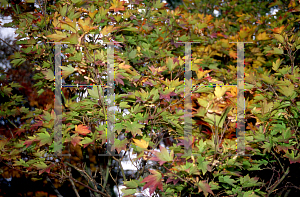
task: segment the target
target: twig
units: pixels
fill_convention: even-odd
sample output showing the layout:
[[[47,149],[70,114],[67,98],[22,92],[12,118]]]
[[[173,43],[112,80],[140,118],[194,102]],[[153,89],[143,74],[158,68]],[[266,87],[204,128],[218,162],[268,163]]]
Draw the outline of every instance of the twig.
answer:
[[[288,174],[289,172],[289,167],[288,167],[284,174],[279,181],[276,181],[278,182],[274,184],[271,189],[268,193],[268,196],[270,196],[270,195],[274,190],[283,180]]]
[[[106,171],[105,177],[105,181],[103,187],[102,186],[102,191],[104,191],[108,181],[109,175],[109,170],[111,163],[111,157],[109,157],[108,160],[108,165]]]
[[[1,38],[0,38],[3,42],[9,46],[16,51],[20,51],[19,50],[15,48],[11,45]]]
[[[73,181],[71,180],[73,179],[69,179],[72,185],[72,187],[77,197],[81,197],[80,196],[77,190]],[[69,173],[69,177],[73,176],[72,175],[70,171]]]
[[[121,160],[118,159],[113,156],[112,156],[117,162],[118,160],[119,166],[120,166],[123,177],[123,181],[127,181],[126,178],[126,176],[124,170],[122,166]]]
[[[51,183],[51,186],[57,195],[59,197],[63,197],[59,192],[58,190],[53,184],[50,178],[47,176],[46,179],[47,177],[47,181]]]

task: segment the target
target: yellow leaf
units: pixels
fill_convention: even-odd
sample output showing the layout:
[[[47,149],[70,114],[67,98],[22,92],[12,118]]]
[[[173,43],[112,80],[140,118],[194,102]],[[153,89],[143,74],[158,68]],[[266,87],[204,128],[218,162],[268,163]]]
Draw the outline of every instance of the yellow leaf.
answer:
[[[211,72],[211,70],[208,70],[204,71],[201,69],[202,70],[198,69],[200,70],[196,70],[197,77],[198,79],[202,79],[207,73]]]
[[[135,145],[137,146],[145,149],[148,148],[149,142],[147,142],[143,139],[139,140],[135,139],[133,139]]]
[[[116,28],[111,25],[107,26],[105,26],[101,31],[102,35],[104,36],[116,30]]]
[[[221,98],[230,87],[222,86],[223,87],[218,86],[216,87],[214,92],[217,98]]]
[[[55,34],[47,35],[46,37],[50,38],[55,41],[61,41],[63,39],[67,37],[68,36],[64,33],[59,31],[57,31],[57,34]]]
[[[95,12],[89,12],[88,15],[93,19],[95,15],[98,11],[98,10],[93,11]]]
[[[267,36],[266,32],[264,32],[257,35],[257,40],[268,40],[271,38]]]
[[[239,33],[240,38],[242,38],[242,39],[246,37],[248,34],[245,30],[241,30]]]

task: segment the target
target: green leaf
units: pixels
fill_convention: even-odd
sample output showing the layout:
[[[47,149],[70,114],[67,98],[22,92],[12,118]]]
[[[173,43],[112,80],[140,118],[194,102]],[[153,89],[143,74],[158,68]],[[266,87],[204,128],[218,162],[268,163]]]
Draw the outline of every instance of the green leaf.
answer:
[[[124,185],[128,188],[138,188],[139,186],[139,181],[134,179],[129,181],[124,181]]]
[[[29,165],[25,163],[25,161],[21,159],[20,160],[20,161],[15,160],[13,166],[20,166],[29,167]]]
[[[135,189],[128,189],[125,188],[121,189],[121,190],[124,196],[125,197],[129,195],[131,196],[137,192],[137,190]]]
[[[279,54],[280,55],[284,53],[283,49],[281,48],[274,48],[273,50],[273,54]]]
[[[278,34],[274,34],[275,39],[282,43],[284,43],[284,39],[282,35]]]
[[[250,178],[248,174],[246,176],[242,177],[240,177],[240,182],[243,188],[246,187],[251,187],[258,186],[261,184],[259,183],[258,182],[258,178]]]
[[[205,158],[200,156],[199,155],[197,160],[198,162],[198,167],[201,171],[202,170],[204,176],[205,174],[206,173],[208,168],[208,164],[211,163],[209,161],[205,161]]]
[[[18,66],[22,64],[22,63],[26,61],[26,59],[25,58],[21,58],[19,59],[15,59],[11,61],[11,64],[15,65],[13,66]]]
[[[137,50],[132,50],[129,54],[129,58],[132,59],[134,59],[136,56]]]
[[[158,161],[159,161],[160,166],[161,165],[167,162],[173,161],[174,159],[174,153],[172,149],[170,155],[168,151],[165,147],[160,146],[160,152],[154,151],[150,151],[157,157],[153,157],[149,160]]]
[[[230,178],[230,176],[219,176],[219,181],[223,183],[226,183],[233,186],[235,185],[233,184],[237,182],[235,180]]]
[[[96,87],[91,88],[93,89],[88,89],[88,92],[91,97],[95,99],[99,99],[100,97],[98,92],[98,88]],[[102,89],[103,88],[99,87],[100,94],[102,95]]]
[[[44,162],[39,162],[32,165],[36,167],[39,169],[44,169],[48,167]]]
[[[53,81],[54,79],[54,74],[52,70],[50,69],[48,69],[44,71],[40,71],[46,76],[44,78],[50,81]]]
[[[250,191],[248,191],[243,194],[243,197],[259,197],[258,194],[257,196],[253,190]]]
[[[159,9],[163,7],[164,7],[164,3],[158,0],[159,1],[156,1],[153,5],[153,7]]]
[[[44,91],[44,89],[40,89],[38,92],[38,98]]]
[[[121,102],[119,105],[120,108],[129,108],[130,106],[129,104],[128,106],[128,102]]]
[[[62,77],[65,78],[67,77],[75,71],[75,67],[74,69],[71,65],[67,65],[67,67],[65,66],[61,66],[62,72]]]
[[[14,82],[12,82],[11,81],[10,86],[14,88],[17,88],[24,87],[18,83]]]
[[[195,26],[199,29],[202,29],[208,26],[207,25],[206,23],[199,23]]]
[[[66,42],[70,42],[67,44],[78,44],[78,41],[79,37],[77,33],[72,33],[71,36],[66,38],[61,41]]]
[[[48,132],[43,132],[45,133],[40,133],[36,134],[38,135],[37,139],[40,140],[40,146],[42,146],[46,144],[51,145],[52,143],[52,138]]]
[[[118,153],[122,152],[120,151],[122,150],[126,150],[126,148],[128,141],[129,140],[125,139],[121,141],[119,139],[115,139],[114,144],[115,147]]]
[[[295,85],[291,84],[288,86],[279,86],[280,88],[281,89],[277,90],[287,97],[290,97],[294,92],[294,86]]]
[[[125,127],[127,132],[131,132],[134,137],[137,135],[135,134],[138,134],[142,136],[143,135],[140,129],[140,128],[144,128],[145,126],[138,123],[139,122],[133,121],[135,122],[125,121],[127,122],[123,123],[124,127]]]
[[[89,137],[84,137],[84,139],[80,142],[82,145],[92,143],[90,142],[94,142],[92,141],[94,140]]]

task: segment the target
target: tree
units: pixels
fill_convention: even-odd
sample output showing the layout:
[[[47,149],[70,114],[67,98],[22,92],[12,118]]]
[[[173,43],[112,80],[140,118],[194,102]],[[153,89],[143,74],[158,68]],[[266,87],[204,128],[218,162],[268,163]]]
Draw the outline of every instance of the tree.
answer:
[[[70,42],[61,48],[64,57],[62,63],[62,77],[68,83],[79,84],[107,84],[107,59],[108,49],[96,42],[100,33],[104,42],[114,41],[121,42],[123,50],[114,52],[116,94],[114,103],[123,111],[115,113],[115,146],[117,153],[132,147],[140,163],[133,180],[122,170],[121,158],[107,157],[106,161],[96,155],[105,153],[104,146],[107,138],[106,125],[100,123],[107,120],[107,94],[102,87],[80,87],[81,91],[88,90],[89,96],[76,102],[74,98],[66,98],[63,114],[62,129],[63,153],[69,153],[73,157],[63,157],[53,155],[59,162],[52,162],[42,157],[45,153],[52,154],[59,149],[53,130],[57,113],[50,104],[30,112],[26,107],[17,106],[21,99],[15,95],[11,95],[13,83],[1,86],[2,94],[7,96],[10,100],[1,105],[3,118],[9,119],[16,115],[22,115],[26,122],[14,131],[17,135],[1,140],[1,157],[3,162],[10,166],[34,172],[38,175],[46,173],[50,178],[59,177],[70,182],[75,194],[80,188],[79,184],[87,188],[91,195],[113,196],[111,190],[114,179],[108,180],[114,164],[122,173],[125,195],[130,196],[142,189],[150,188],[150,193],[162,194],[166,196],[206,195],[270,195],[280,186],[288,182],[287,176],[291,168],[287,165],[299,163],[298,146],[297,116],[299,101],[299,91],[296,87],[299,83],[299,67],[293,56],[299,47],[299,38],[290,34],[297,18],[289,18],[291,11],[278,16],[278,21],[273,17],[266,17],[264,8],[259,17],[250,13],[260,10],[261,1],[248,1],[243,4],[238,1],[216,3],[225,14],[217,18],[210,15],[214,8],[214,4],[183,1],[184,4],[171,11],[165,8],[165,4],[160,2],[132,1],[133,8],[128,9],[125,2],[115,0],[111,1],[61,1],[52,7],[53,11],[46,13],[21,14],[10,24],[18,28],[19,35],[17,43],[23,48],[10,57],[14,66],[18,66],[26,60],[31,65],[30,69],[36,71],[34,78],[38,82],[34,85],[40,95],[46,87],[54,91],[54,45],[46,42]],[[247,91],[255,95],[246,104],[248,113],[258,119],[257,124],[246,131],[246,154],[256,154],[253,160],[248,161],[246,157],[228,156],[235,153],[235,139],[230,139],[236,128],[235,117],[236,112],[235,103],[237,92],[235,87],[213,87],[212,83],[232,84],[237,80],[235,69],[237,54],[235,41],[255,42],[245,46],[245,78]],[[192,87],[193,96],[198,107],[192,114],[203,125],[210,129],[211,133],[199,132],[199,125],[193,124],[193,135],[189,143],[198,157],[183,155],[186,138],[184,128],[184,99],[185,45],[179,42],[195,41],[202,42],[192,47],[192,57],[193,85],[207,84],[208,87]],[[271,177],[261,177],[260,166],[271,164],[278,170],[281,177],[279,182],[274,182]],[[172,142],[167,142],[168,148],[159,146],[164,137],[174,138]],[[23,151],[30,160],[26,161],[20,156]],[[280,68],[282,58],[289,64]],[[281,190],[281,194],[290,192],[287,187]],[[208,7],[207,13],[201,11],[204,5]],[[121,115],[125,109],[130,112],[125,116]],[[282,25],[285,19],[289,21],[287,26]],[[75,172],[82,176],[84,180],[76,177]],[[146,9],[143,13],[139,14],[138,9]],[[269,158],[278,161],[279,166],[273,162]],[[94,177],[96,170],[102,172]],[[150,166],[149,161],[155,161],[154,165]],[[19,40],[28,36],[28,40]],[[90,160],[84,160],[88,154]],[[82,4],[89,5],[82,9]],[[160,152],[153,150],[158,147]],[[293,170],[299,166],[293,165]]]

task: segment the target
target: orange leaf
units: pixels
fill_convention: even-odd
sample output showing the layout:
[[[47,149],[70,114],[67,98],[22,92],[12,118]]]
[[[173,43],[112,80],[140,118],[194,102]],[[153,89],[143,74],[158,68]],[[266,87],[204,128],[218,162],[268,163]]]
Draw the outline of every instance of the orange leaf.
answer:
[[[274,28],[275,29],[271,29],[271,31],[275,32],[273,33],[281,34],[282,30],[283,31],[285,27],[283,24],[283,26]]]
[[[82,135],[86,135],[91,132],[88,128],[88,127],[81,124],[82,125],[75,125],[75,132],[73,133],[77,133]]]
[[[114,0],[113,1],[111,4],[111,7],[108,9],[115,11],[113,12],[117,12],[121,10],[122,11],[126,10],[125,9],[123,5],[125,2],[124,1]]]

